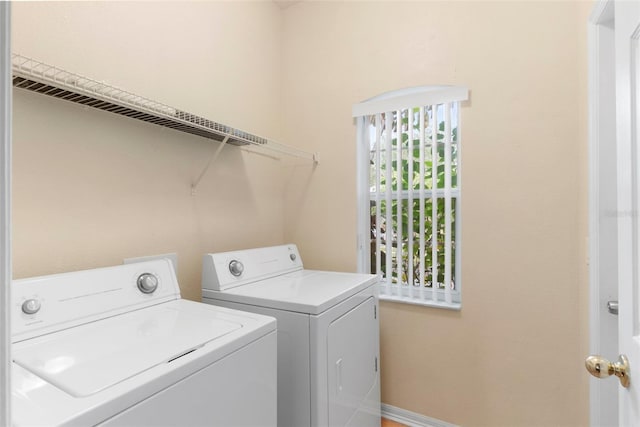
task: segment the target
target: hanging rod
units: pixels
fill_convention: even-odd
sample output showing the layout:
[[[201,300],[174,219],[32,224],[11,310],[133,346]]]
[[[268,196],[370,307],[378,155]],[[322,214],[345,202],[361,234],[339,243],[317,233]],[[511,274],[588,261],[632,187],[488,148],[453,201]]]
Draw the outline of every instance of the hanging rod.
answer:
[[[310,153],[240,130],[134,94],[130,92],[78,74],[14,53],[12,57],[13,86],[19,88],[54,97],[165,127],[238,146],[259,147],[286,155],[306,159],[318,163],[317,153]]]

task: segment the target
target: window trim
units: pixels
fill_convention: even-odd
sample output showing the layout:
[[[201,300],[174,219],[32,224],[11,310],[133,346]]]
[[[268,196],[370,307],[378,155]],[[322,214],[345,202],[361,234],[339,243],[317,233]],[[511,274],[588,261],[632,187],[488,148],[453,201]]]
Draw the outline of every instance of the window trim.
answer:
[[[397,110],[403,110],[422,106],[461,102],[467,100],[469,93],[467,87],[447,86],[420,86],[422,87],[407,88],[384,93],[353,106],[352,113],[356,120],[357,128],[356,170],[357,180],[357,263],[359,272],[370,273],[370,196],[376,192],[371,192],[369,179],[370,155],[369,139],[367,127],[368,117],[388,111]],[[445,302],[443,297],[435,301],[414,296],[410,297],[407,290],[404,295],[398,295],[397,291],[390,295],[383,293],[387,288],[387,283],[380,281],[380,299],[388,301],[456,310],[461,310],[462,279],[461,256],[462,239],[461,230],[462,221],[461,200],[462,167],[461,150],[461,129],[458,123],[458,180],[456,189],[450,189],[452,197],[459,198],[456,212],[455,231],[460,248],[456,251],[455,264],[456,289],[450,291],[452,302]],[[435,193],[438,198],[439,190],[425,190],[425,196],[430,198]],[[436,290],[439,296],[444,296],[444,290]],[[395,287],[396,291],[399,285],[390,285]]]

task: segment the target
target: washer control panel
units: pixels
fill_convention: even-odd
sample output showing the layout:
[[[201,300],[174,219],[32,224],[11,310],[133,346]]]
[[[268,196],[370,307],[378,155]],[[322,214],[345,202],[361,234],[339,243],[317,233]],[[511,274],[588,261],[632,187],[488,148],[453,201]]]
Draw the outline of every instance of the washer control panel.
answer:
[[[218,291],[243,285],[294,271],[303,269],[303,264],[296,245],[289,244],[287,245],[211,254],[206,254],[203,259],[202,285],[204,289],[218,290]]]
[[[168,300],[180,298],[180,292],[172,263],[166,259],[155,260],[118,266],[38,277],[13,281],[12,286],[11,322],[13,342],[65,328],[144,307]]]

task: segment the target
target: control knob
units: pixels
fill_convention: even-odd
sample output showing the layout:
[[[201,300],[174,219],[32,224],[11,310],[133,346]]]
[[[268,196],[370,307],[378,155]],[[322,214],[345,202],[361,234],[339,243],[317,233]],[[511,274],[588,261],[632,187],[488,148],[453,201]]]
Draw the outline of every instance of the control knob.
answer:
[[[233,276],[238,277],[242,274],[244,270],[244,266],[242,262],[237,260],[232,260],[229,264],[229,270]]]
[[[158,279],[154,274],[150,273],[143,273],[138,277],[137,281],[137,285],[140,291],[146,294],[150,294],[154,292],[157,288],[158,284]]]
[[[31,315],[36,313],[40,310],[41,306],[41,304],[39,300],[32,298],[33,299],[28,299],[23,302],[21,307],[24,314]]]

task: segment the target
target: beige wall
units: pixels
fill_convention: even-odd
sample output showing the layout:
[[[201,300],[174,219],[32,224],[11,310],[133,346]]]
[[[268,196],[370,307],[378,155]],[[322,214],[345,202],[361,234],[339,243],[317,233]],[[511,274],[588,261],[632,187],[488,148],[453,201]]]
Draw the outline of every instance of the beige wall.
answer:
[[[191,196],[191,183],[201,172],[217,147],[215,142],[14,89],[13,240],[14,278],[118,264],[123,258],[171,252],[179,253],[179,279],[184,297],[199,300],[201,256],[206,252],[283,243],[282,196],[286,182],[283,168],[278,162],[228,147],[200,183],[196,196]],[[280,113],[277,107],[280,94],[281,26],[280,10],[271,2],[170,3],[78,2],[17,3],[13,5],[13,51],[118,86],[143,96],[246,130],[275,139],[280,138]]]
[[[587,425],[588,391],[581,361],[586,354],[586,171],[586,3],[536,2],[302,2],[281,11],[272,2],[76,3],[14,3],[14,50],[246,130],[321,153],[320,167],[285,168],[279,163],[228,147],[202,181],[195,197],[189,188],[217,146],[206,140],[16,90],[14,101],[14,276],[20,277],[117,264],[122,258],[174,251],[179,254],[179,279],[185,297],[199,299],[200,256],[203,252],[282,243],[297,242],[308,267],[355,270],[355,130],[350,114],[352,104],[387,90],[421,84],[465,84],[471,88],[471,102],[464,106],[463,311],[457,312],[382,303],[382,399],[387,403],[463,426]]]
[[[351,105],[388,90],[423,84],[461,84],[471,88],[471,101],[463,106],[463,311],[457,312],[391,303],[381,303],[382,394],[383,402],[463,426],[588,426],[588,380],[581,362],[586,354],[587,324],[585,161],[586,139],[586,20],[591,4],[584,2],[531,2],[303,2],[284,10],[283,111],[285,139],[311,151],[320,151],[322,164],[313,175],[297,170],[287,196],[285,239],[297,242],[309,268],[355,270],[355,127],[351,118]]]

